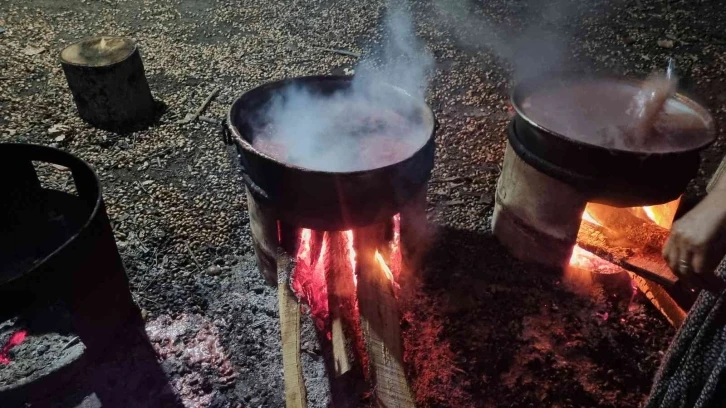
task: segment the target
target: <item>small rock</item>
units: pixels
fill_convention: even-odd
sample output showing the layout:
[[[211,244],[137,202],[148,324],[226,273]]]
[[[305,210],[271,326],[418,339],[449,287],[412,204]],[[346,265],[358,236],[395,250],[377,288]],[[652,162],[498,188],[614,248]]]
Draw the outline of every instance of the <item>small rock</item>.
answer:
[[[0,34],[4,33],[6,30],[5,28],[1,27],[0,28]]]
[[[626,37],[622,40],[625,45],[631,45],[635,43],[636,41],[634,38],[630,37]]]
[[[211,276],[216,276],[222,273],[222,269],[218,266],[216,265],[212,265],[207,269],[207,273]]]
[[[141,312],[141,316],[143,320],[147,320],[149,313],[146,309],[142,309]]]
[[[31,56],[37,55],[46,51],[47,50],[43,47],[34,47],[29,45],[22,51],[24,55]]]
[[[674,47],[674,42],[671,40],[658,40],[657,45],[660,47],[669,49]]]
[[[70,129],[70,127],[65,125],[59,124],[55,124],[47,130],[47,132],[50,136],[63,135],[67,133]]]
[[[264,287],[262,286],[258,286],[251,289],[257,294],[262,294],[264,291]]]
[[[66,136],[64,135],[60,135],[54,138],[55,143],[56,142],[61,142],[65,140]]]

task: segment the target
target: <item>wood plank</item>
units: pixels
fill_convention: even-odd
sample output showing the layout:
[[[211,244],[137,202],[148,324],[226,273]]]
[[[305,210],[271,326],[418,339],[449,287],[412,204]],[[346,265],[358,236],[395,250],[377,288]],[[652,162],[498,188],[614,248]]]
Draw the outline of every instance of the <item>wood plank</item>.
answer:
[[[328,255],[326,269],[326,282],[328,293],[328,301],[331,323],[331,342],[333,355],[334,377],[337,378],[351,370],[352,366],[351,360],[353,352],[351,342],[346,339],[345,321],[350,321],[354,302],[355,287],[353,280],[353,272],[347,253],[345,232],[330,232],[325,236],[328,241]]]
[[[289,284],[289,277],[294,269],[296,263],[280,249],[277,255],[278,277],[278,303],[280,318],[284,380],[285,388],[285,399],[287,408],[303,408],[307,406],[305,385],[302,370],[300,343],[300,320],[301,316],[300,305]]]
[[[273,286],[277,284],[277,267],[276,263],[277,249],[279,245],[277,220],[272,209],[264,205],[256,200],[250,190],[246,187],[246,192],[251,233],[259,271],[267,283]]]
[[[654,282],[637,275],[631,272],[631,276],[640,291],[644,293],[649,300],[666,318],[675,328],[679,328],[686,317],[686,312],[670,295],[663,287]]]
[[[663,258],[659,250],[652,248],[643,248],[628,240],[624,240],[620,237],[613,238],[609,229],[584,221],[580,229],[577,242],[580,247],[620,267],[666,287],[673,287],[678,283],[679,279],[670,269]],[[664,233],[668,232],[663,228]]]
[[[668,230],[653,223],[639,218],[624,208],[617,208],[595,203],[589,203],[586,210],[593,218],[606,227],[610,240],[620,239],[624,241],[629,241],[629,246],[648,248],[657,252],[662,250],[669,235]]]
[[[400,317],[392,283],[387,277],[375,257],[376,250],[385,243],[385,228],[378,225],[357,230],[356,240],[358,283],[357,289],[361,324],[368,354],[373,388],[373,395],[376,406],[388,408],[415,408],[413,395],[405,375],[403,360],[403,346],[400,329]]]

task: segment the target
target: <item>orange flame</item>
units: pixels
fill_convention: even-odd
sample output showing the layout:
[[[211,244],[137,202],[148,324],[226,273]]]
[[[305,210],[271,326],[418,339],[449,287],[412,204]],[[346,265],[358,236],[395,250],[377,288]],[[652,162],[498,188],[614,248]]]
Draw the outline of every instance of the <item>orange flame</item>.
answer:
[[[602,226],[601,222],[600,224],[594,217],[593,219],[592,215],[588,212],[587,207],[583,213],[582,218],[582,219],[591,223],[598,226]]]
[[[388,266],[385,261],[383,257],[377,249],[374,256],[375,258],[385,275],[389,280],[393,282],[394,278],[393,274]]]
[[[594,254],[584,249],[578,245],[574,245],[573,252],[570,259],[570,266],[572,266],[584,269],[597,269],[600,264],[604,264],[608,262],[603,260]]]
[[[680,198],[664,204],[650,206],[636,207],[623,210],[631,213],[644,220],[648,220],[663,228],[670,229],[672,225],[673,219],[680,202]],[[596,269],[601,265],[599,261],[603,261],[595,255],[575,245],[570,261],[571,266],[589,269]],[[613,228],[609,225],[604,225],[594,218],[588,211],[588,206],[582,214],[582,220],[598,226]]]
[[[657,215],[654,210],[652,206],[645,206],[643,207],[642,207],[646,215],[655,223],[657,223],[658,216]]]
[[[347,252],[348,260],[350,264],[352,273],[354,286],[357,287],[357,283],[356,266],[357,265],[356,252],[354,246],[354,235],[352,230],[343,231],[343,235],[345,242]]]
[[[311,244],[312,230],[306,228],[301,230],[301,238],[300,245],[298,250],[297,259],[298,261],[302,261],[310,263]]]

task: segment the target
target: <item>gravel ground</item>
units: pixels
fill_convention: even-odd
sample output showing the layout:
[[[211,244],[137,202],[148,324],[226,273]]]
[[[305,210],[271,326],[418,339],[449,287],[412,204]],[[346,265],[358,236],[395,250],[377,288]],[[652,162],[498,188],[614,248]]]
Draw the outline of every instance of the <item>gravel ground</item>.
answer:
[[[282,383],[275,291],[264,286],[254,269],[244,193],[232,152],[221,144],[218,129],[207,123],[175,124],[217,87],[222,90],[205,115],[221,119],[237,94],[268,81],[307,74],[342,73],[354,65],[356,59],[315,48],[324,47],[364,52],[379,40],[378,25],[384,5],[381,1],[336,1],[108,0],[0,0],[0,125],[0,141],[53,145],[82,157],[95,168],[103,184],[105,200],[136,299],[150,328],[164,328],[179,320],[189,327],[178,337],[151,336],[157,355],[178,338],[214,347],[221,355],[206,361],[162,358],[162,367],[185,406],[274,407],[283,406]],[[464,24],[442,18],[434,1],[416,1],[413,7],[420,29],[437,61],[428,99],[440,123],[434,179],[429,192],[430,219],[440,232],[429,265],[406,289],[403,298],[408,363],[421,407],[480,406],[635,407],[645,397],[660,354],[672,333],[657,313],[638,299],[628,307],[594,287],[580,295],[567,289],[559,277],[509,259],[488,233],[492,198],[505,143],[508,89],[517,70],[503,56],[502,49],[531,43],[535,58],[526,61],[525,68],[547,67],[551,50],[563,53],[557,61],[563,66],[643,77],[673,54],[679,59],[685,89],[701,98],[721,124],[726,121],[726,11],[715,2],[632,0],[583,2],[565,0],[555,3],[498,0],[477,3],[472,16],[483,16],[505,28],[501,37],[513,40],[534,25],[567,38],[560,49],[539,48],[531,35],[502,47],[481,46],[486,31],[459,35]],[[58,51],[72,40],[95,34],[129,35],[139,42],[152,92],[167,108],[156,125],[145,131],[121,136],[92,128],[78,118],[57,58]],[[724,127],[719,125],[719,141],[705,153],[701,174],[689,191],[693,197],[702,193],[705,181],[725,153]],[[313,339],[307,352],[311,406],[326,406],[325,380],[312,387],[312,377],[322,378]],[[64,185],[65,174],[54,174],[48,183]],[[192,379],[197,369],[210,381]]]

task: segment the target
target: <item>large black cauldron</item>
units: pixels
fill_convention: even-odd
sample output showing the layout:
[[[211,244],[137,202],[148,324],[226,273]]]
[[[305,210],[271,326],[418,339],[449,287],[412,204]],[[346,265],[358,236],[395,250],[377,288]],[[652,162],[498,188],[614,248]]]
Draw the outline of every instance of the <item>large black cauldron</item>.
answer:
[[[392,100],[415,109],[430,128],[430,135],[426,143],[405,160],[383,167],[351,172],[331,172],[311,170],[279,161],[254,148],[252,144],[256,136],[253,124],[259,120],[270,100],[290,86],[299,87],[320,95],[330,95],[350,89],[352,78],[343,76],[312,76],[283,80],[266,84],[245,93],[234,102],[229,111],[228,120],[229,141],[234,142],[238,150],[245,180],[250,192],[258,203],[273,208],[278,219],[289,222],[295,225],[320,230],[343,230],[388,220],[407,202],[427,184],[433,167],[435,122],[433,112],[423,103],[395,86],[384,85]]]
[[[646,146],[642,149],[630,149],[619,146],[607,146],[594,141],[585,141],[573,133],[587,132],[582,126],[600,126],[609,116],[625,112],[628,103],[641,84],[627,79],[574,77],[570,76],[525,81],[515,87],[511,100],[516,113],[509,126],[509,144],[523,160],[543,173],[574,186],[586,195],[589,201],[620,207],[651,205],[674,200],[682,194],[690,180],[696,176],[700,163],[699,152],[715,140],[714,124],[711,115],[699,104],[683,95],[678,94],[669,101],[672,107],[693,116],[698,126],[685,137],[677,138],[659,146]],[[539,105],[534,107],[530,96],[539,92],[556,94],[571,99],[571,107],[558,111],[546,111],[556,105],[565,106],[555,99],[539,98]],[[551,119],[557,115],[573,115],[568,119]],[[564,93],[565,87],[571,94]]]

